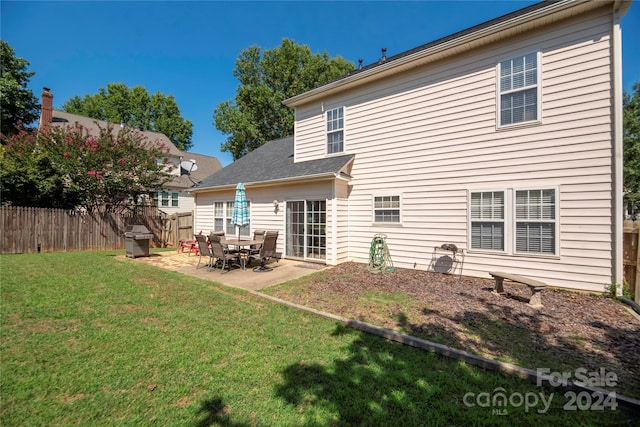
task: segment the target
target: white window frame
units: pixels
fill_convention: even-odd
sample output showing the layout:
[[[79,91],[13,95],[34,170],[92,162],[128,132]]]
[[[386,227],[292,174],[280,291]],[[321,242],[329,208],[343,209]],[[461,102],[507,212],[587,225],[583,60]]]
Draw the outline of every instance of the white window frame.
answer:
[[[513,232],[513,246],[515,254],[553,257],[558,256],[559,252],[559,192],[557,187],[528,187],[526,188],[514,188],[513,205],[513,224],[512,228]],[[518,250],[518,233],[517,231],[519,223],[540,224],[553,224],[553,253],[540,251],[534,251]],[[540,218],[535,218],[535,211],[534,218],[519,218],[518,207],[518,193],[527,191],[529,194],[533,191],[540,191],[542,196],[540,207],[541,213]],[[542,218],[545,209],[544,196],[544,191],[553,191],[553,198],[554,200],[552,210],[553,218]],[[532,205],[528,204],[528,208],[527,216],[531,215],[532,211]],[[546,211],[549,212],[549,206]]]
[[[468,247],[470,252],[502,254],[507,255],[518,256],[552,258],[557,259],[560,257],[560,187],[556,186],[533,186],[531,187],[520,187],[501,189],[476,189],[468,190],[467,200],[468,218]],[[482,221],[492,222],[492,219],[479,219],[473,218],[472,209],[472,193],[488,193],[491,192],[502,192],[504,195],[504,251],[478,248],[473,248],[473,222]],[[519,223],[528,223],[539,223],[554,224],[553,231],[554,244],[553,253],[548,252],[528,251],[518,250],[518,236],[517,229]],[[528,218],[519,218],[517,198],[518,193],[522,191],[553,191],[554,202],[553,211],[553,219],[547,218],[534,219]]]
[[[172,191],[166,190],[159,190],[158,193],[158,202],[157,207],[179,207],[179,192]]]
[[[373,224],[378,225],[402,225],[402,195],[398,194],[378,194],[376,195],[372,195],[372,220]],[[378,217],[377,212],[380,211],[394,211],[397,210],[398,214],[397,213],[398,221],[378,221],[377,218]],[[377,199],[383,199],[379,201],[382,202],[382,206],[377,207]],[[393,205],[394,200],[391,199],[397,198],[397,207]],[[385,206],[384,203],[391,203],[391,205]]]
[[[508,203],[508,193],[506,189],[487,189],[485,190],[469,190],[468,195],[468,207],[469,211],[468,215],[469,219],[468,223],[469,231],[469,249],[475,251],[499,253],[506,253],[508,249],[507,247],[508,241],[507,237],[508,231],[508,211],[507,207]],[[502,223],[502,249],[484,248],[473,248],[473,229],[474,223],[482,223],[486,224],[493,223]],[[503,202],[502,207],[502,218],[495,218],[494,213],[495,206],[491,204],[491,217],[483,217],[481,210],[481,217],[474,217],[472,201],[473,201],[473,194],[480,194],[482,199],[484,194],[492,193],[492,198],[494,193],[502,193]],[[482,209],[482,203],[479,208]]]
[[[541,51],[531,51],[526,53],[501,60],[496,67],[496,89],[497,103],[496,122],[497,128],[504,128],[541,122],[541,106],[542,102],[541,97]],[[503,96],[512,95],[534,90],[536,95],[536,117],[532,119],[517,121],[513,121],[503,124],[502,118]],[[532,84],[526,84],[526,81],[519,87],[502,90],[502,68],[504,63],[524,58],[531,55],[535,55],[536,61],[536,66],[535,75],[536,81]],[[514,72],[510,75],[513,79]]]
[[[227,236],[237,236],[237,231],[236,226],[232,225],[231,221],[233,210],[234,200],[228,201],[217,201],[213,203],[213,221],[214,231],[224,231]],[[251,216],[249,213],[249,224],[246,225],[240,228],[240,235],[245,237],[250,236],[251,222]],[[251,202],[247,199],[247,207],[250,214],[251,210]],[[221,222],[222,226],[219,226]]]
[[[327,155],[335,155],[345,153],[345,125],[346,107],[341,106],[325,111],[325,120],[326,143],[325,147]],[[342,144],[341,150],[335,151],[330,150],[334,143],[330,142],[331,135],[335,135],[339,133],[342,137],[341,146]],[[334,114],[339,114],[335,119]]]

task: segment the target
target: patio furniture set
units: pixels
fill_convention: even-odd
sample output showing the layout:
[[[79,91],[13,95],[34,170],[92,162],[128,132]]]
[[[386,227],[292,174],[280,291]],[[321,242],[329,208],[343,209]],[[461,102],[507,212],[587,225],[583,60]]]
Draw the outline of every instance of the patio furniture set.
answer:
[[[230,271],[233,266],[237,266],[244,270],[249,266],[253,260],[257,260],[261,263],[252,270],[256,272],[263,272],[273,270],[266,264],[269,260],[274,258],[278,260],[276,250],[278,231],[264,230],[256,230],[252,239],[225,238],[224,232],[217,231],[211,233],[207,236],[200,234],[195,235],[195,244],[197,249],[197,253],[200,257],[196,268],[199,268],[202,257],[208,257],[207,269],[220,268],[221,272]]]

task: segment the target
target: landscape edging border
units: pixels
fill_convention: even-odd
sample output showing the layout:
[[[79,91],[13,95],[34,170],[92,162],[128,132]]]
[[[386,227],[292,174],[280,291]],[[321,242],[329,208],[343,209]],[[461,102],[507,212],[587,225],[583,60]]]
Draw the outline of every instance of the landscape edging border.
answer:
[[[340,322],[352,328],[403,344],[424,350],[432,351],[438,354],[483,368],[518,376],[538,385],[543,384],[564,390],[585,391],[589,393],[601,393],[606,396],[610,392],[606,390],[554,375],[543,374],[533,370],[508,363],[486,358],[458,349],[369,324],[358,320],[344,318],[334,314],[318,310],[302,305],[294,303],[269,295],[260,292],[249,290],[248,292],[256,296],[281,304]],[[616,393],[615,398],[616,402],[640,412],[640,400]],[[556,387],[556,383],[562,385]]]

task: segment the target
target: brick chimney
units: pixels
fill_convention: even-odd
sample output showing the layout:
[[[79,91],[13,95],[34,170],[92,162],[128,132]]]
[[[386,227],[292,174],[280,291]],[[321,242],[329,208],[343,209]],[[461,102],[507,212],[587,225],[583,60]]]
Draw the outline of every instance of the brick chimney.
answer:
[[[52,120],[53,112],[53,95],[48,87],[44,87],[41,97],[42,97],[41,114],[39,126],[39,129],[44,130],[48,129],[48,127]]]

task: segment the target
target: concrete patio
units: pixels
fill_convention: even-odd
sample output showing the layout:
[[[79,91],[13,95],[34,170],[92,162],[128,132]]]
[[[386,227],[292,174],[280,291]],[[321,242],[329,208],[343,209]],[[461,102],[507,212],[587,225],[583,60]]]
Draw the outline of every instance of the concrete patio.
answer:
[[[294,260],[282,259],[277,262],[273,260],[267,264],[273,270],[264,272],[256,272],[248,266],[245,271],[238,267],[233,268],[222,273],[220,269],[213,269],[207,271],[207,257],[202,257],[199,268],[197,268],[199,256],[187,252],[181,253],[175,250],[167,251],[158,251],[152,250],[149,257],[125,258],[133,262],[140,262],[204,279],[218,282],[227,286],[249,290],[257,290],[301,277],[326,268],[326,265]],[[259,266],[258,262],[254,261],[253,266]]]

